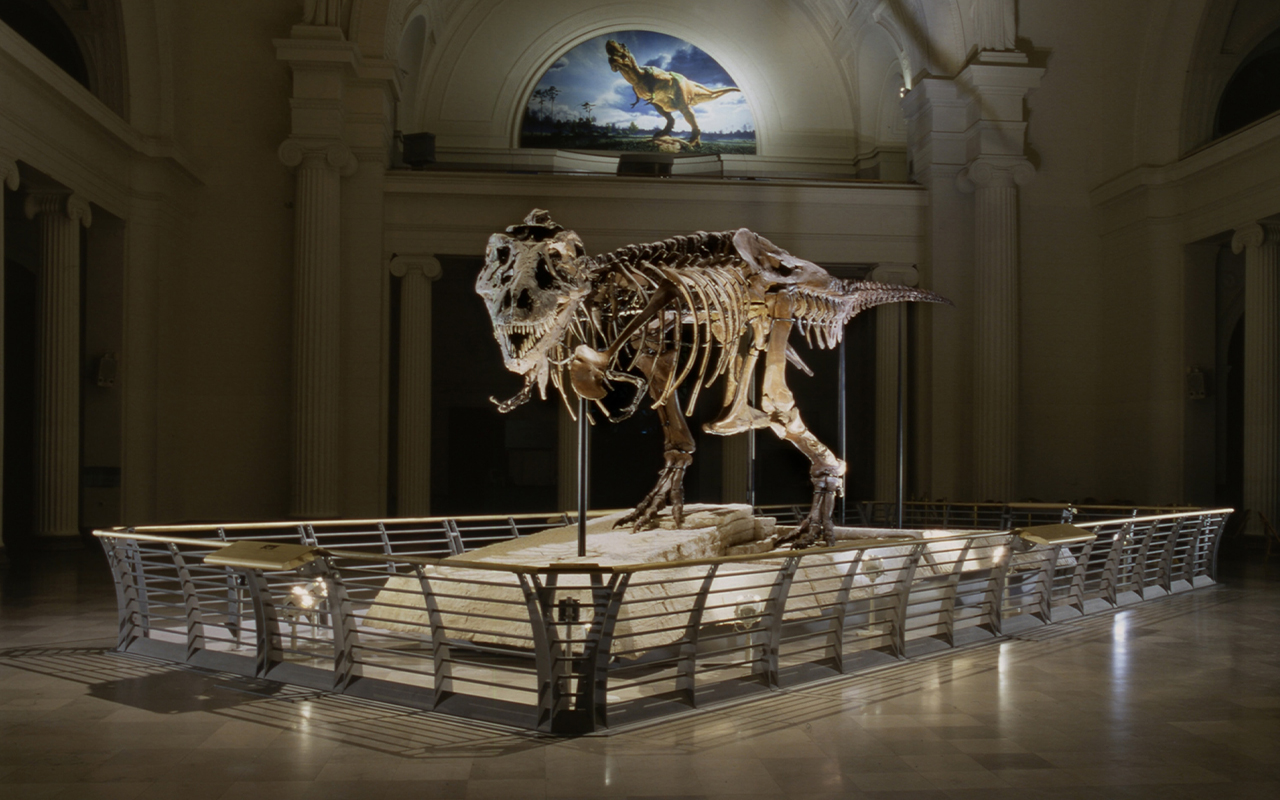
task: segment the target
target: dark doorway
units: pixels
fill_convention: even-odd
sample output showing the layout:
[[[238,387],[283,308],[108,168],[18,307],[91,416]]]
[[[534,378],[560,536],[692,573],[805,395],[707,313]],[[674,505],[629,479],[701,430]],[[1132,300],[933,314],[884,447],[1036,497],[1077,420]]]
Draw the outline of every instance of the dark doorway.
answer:
[[[550,392],[546,401],[535,398],[507,415],[499,413],[489,397],[508,398],[521,388],[522,378],[505,370],[486,308],[473,287],[483,261],[478,257],[439,257],[444,275],[432,285],[432,515],[507,514],[556,510],[558,419],[559,397]]]

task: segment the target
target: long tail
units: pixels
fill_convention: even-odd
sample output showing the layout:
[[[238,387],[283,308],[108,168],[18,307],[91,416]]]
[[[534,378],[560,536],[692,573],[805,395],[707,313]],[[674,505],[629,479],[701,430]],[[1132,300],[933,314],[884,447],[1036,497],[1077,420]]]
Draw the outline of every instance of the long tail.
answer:
[[[856,315],[869,308],[894,302],[928,302],[955,305],[949,299],[930,291],[905,286],[868,281],[839,280],[837,293],[808,291],[801,287],[792,290],[796,328],[810,345],[826,349],[833,348],[842,340],[845,326]]]
[[[694,88],[689,97],[688,102],[690,107],[719,98],[729,93],[741,91],[738,87],[730,87],[718,89],[711,89],[695,82],[690,81]]]

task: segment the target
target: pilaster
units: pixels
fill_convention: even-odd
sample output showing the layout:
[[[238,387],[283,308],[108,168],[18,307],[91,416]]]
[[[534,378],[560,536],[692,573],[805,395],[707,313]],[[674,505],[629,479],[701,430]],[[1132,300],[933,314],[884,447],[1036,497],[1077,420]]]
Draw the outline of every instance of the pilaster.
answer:
[[[78,542],[80,366],[80,227],[92,224],[90,205],[76,194],[44,192],[26,196],[25,216],[37,220],[40,240],[40,259],[35,426],[36,533],[39,538],[70,543]]]
[[[5,282],[4,252],[5,246],[5,218],[2,197],[0,195],[0,455],[4,449],[4,394],[5,388],[3,363],[5,318],[4,314],[5,302],[4,286]],[[0,185],[14,191],[18,190],[20,177],[16,162],[4,153],[0,153]],[[3,497],[0,491],[0,556],[4,555],[3,522]],[[0,487],[3,487],[3,459],[0,457]]]
[[[1019,303],[1017,186],[1030,181],[1035,169],[1024,159],[1014,156],[981,156],[964,169],[957,177],[961,190],[975,194],[974,283],[974,340],[973,499],[1006,501],[1016,497],[1016,467],[1018,414]]]
[[[340,392],[340,197],[341,177],[354,173],[356,162],[342,142],[289,138],[279,147],[279,157],[286,166],[296,167],[292,394],[293,398],[291,516],[306,518],[324,518],[338,515],[338,431]]]
[[[443,275],[439,261],[430,256],[395,255],[390,262],[391,273],[401,279],[399,311],[399,376],[397,429],[398,517],[426,517],[430,512],[432,398],[432,282]]]
[[[1249,522],[1249,533],[1262,533],[1258,515],[1263,514],[1275,526],[1280,523],[1280,423],[1280,242],[1280,222],[1254,222],[1237,229],[1232,240],[1233,252],[1245,254],[1244,369],[1244,504],[1252,513]]]

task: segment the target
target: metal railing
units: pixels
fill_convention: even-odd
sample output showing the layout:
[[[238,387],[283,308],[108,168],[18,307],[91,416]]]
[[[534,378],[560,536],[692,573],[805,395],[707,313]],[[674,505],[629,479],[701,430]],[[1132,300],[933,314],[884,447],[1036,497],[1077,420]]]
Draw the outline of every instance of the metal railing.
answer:
[[[1040,546],[1013,531],[923,532],[924,538],[871,539],[839,546],[679,562],[608,566],[570,564],[536,567],[438,558],[488,539],[503,539],[566,520],[538,515],[481,518],[97,530],[114,575],[120,614],[118,650],[246,675],[553,733],[597,731],[960,646],[1212,583],[1217,544],[1230,509],[1214,509],[1076,522],[1094,538]],[[203,558],[240,540],[308,544],[315,559],[296,569],[277,571],[206,564]]]

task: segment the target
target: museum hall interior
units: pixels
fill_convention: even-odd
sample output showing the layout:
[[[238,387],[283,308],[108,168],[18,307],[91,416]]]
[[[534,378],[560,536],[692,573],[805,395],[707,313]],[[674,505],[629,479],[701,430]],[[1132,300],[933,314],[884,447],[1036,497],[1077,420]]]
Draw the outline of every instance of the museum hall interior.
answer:
[[[1280,1],[1256,0],[0,0],[0,359],[0,796],[7,798],[874,798],[1280,798]]]

